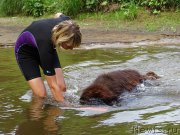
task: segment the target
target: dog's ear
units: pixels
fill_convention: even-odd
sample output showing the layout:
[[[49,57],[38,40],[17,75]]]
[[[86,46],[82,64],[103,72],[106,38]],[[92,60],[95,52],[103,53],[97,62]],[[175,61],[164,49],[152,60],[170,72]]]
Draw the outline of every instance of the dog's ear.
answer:
[[[90,99],[95,98],[95,93],[97,89],[96,89],[95,85],[90,85],[90,86],[86,88],[83,90],[81,91],[83,91],[80,97],[80,103],[83,104],[89,104],[90,100]]]
[[[117,98],[116,94],[115,94],[105,86],[101,85],[96,85],[94,84],[90,86],[85,89],[84,90],[81,96],[80,101],[81,104],[88,104],[88,101],[89,103],[91,99],[99,99],[106,103],[106,104],[109,103],[110,103],[110,101],[115,99]]]
[[[106,92],[105,93],[106,89],[104,86],[98,85],[93,85],[95,84],[91,85],[85,89],[84,88],[83,92],[81,96],[81,99],[85,99],[96,98],[100,98],[104,96]]]

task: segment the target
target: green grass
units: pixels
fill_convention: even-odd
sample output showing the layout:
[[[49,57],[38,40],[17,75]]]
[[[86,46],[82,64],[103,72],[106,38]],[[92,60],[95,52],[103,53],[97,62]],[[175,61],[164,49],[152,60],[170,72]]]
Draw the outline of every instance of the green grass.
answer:
[[[173,32],[176,32],[176,29],[179,25],[180,27],[180,12],[174,13],[176,12],[168,12],[166,13],[161,13],[161,15],[159,16],[153,16],[149,18],[148,17],[144,18],[147,20],[144,22],[144,26],[146,30],[151,31],[162,30],[160,31],[169,30]]]
[[[94,28],[94,29],[98,28],[108,30],[112,29],[116,30],[125,31],[125,30],[132,31],[143,31],[148,32],[165,31],[176,32],[179,27],[180,30],[180,11],[176,12],[163,12],[159,15],[151,15],[147,12],[146,11],[145,13],[143,9],[138,9],[137,19],[133,20],[129,20],[124,18],[124,15],[123,11],[119,11],[107,13],[82,13],[75,18],[75,21],[83,28]],[[53,16],[54,15],[47,15],[39,18],[27,17],[6,17],[0,18],[0,24],[5,26],[6,25],[10,26],[11,25],[27,26],[29,24],[33,21],[36,20],[44,18],[49,18]]]
[[[36,18],[29,16],[30,17],[25,16],[21,16],[9,17],[0,17],[0,25],[7,26],[24,26],[24,27],[28,25],[33,21],[46,18],[51,18],[54,16],[52,15],[46,15]]]
[[[152,32],[157,31],[162,31],[169,30],[175,32],[177,27],[179,27],[180,25],[180,12],[162,12],[161,14],[157,15],[151,15],[146,11],[145,13],[143,9],[139,9],[138,12],[137,19],[134,20],[130,20],[124,19],[124,15],[122,11],[118,11],[109,13],[89,13],[81,14],[77,17],[77,21],[84,27],[92,27],[96,26],[97,27],[101,27],[107,29],[129,30],[142,31],[148,31]]]
[[[1,0],[0,3],[0,15],[3,16],[12,16],[18,14],[22,12],[23,2],[23,0]]]

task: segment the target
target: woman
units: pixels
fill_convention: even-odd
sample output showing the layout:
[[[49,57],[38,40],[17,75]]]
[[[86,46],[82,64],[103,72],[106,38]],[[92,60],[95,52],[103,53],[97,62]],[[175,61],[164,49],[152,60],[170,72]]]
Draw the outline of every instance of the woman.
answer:
[[[45,19],[37,21],[32,22],[27,28],[25,28],[16,41],[15,50],[16,59],[20,69],[32,90],[34,94],[40,97],[46,97],[46,90],[43,81],[41,77],[39,65],[42,69],[44,74],[52,93],[52,94],[56,101],[64,102],[63,94],[66,90],[66,86],[57,53],[56,51],[56,47],[61,47],[65,49],[72,49],[79,46],[81,42],[81,33],[77,24],[73,22],[70,18],[60,13],[55,15],[55,18],[49,19]]]

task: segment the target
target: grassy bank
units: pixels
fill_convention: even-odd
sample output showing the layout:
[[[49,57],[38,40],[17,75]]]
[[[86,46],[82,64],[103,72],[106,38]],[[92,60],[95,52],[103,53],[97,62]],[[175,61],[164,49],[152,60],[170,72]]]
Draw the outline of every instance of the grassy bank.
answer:
[[[137,18],[133,20],[125,19],[122,11],[119,11],[107,13],[83,13],[77,16],[77,17],[73,19],[78,22],[79,25],[83,28],[100,28],[108,30],[113,29],[122,31],[127,30],[127,31],[150,32],[163,31],[167,31],[174,32],[179,31],[180,27],[180,12],[162,12],[161,14],[157,15],[151,15],[147,12],[142,9],[141,9],[139,10],[138,11]],[[51,15],[47,15],[49,16],[43,16],[39,18],[27,17],[8,17],[0,18],[0,24],[4,26],[9,26],[13,25],[18,26],[24,26],[24,27],[31,23],[32,21],[44,18],[49,18],[53,16]]]
[[[123,12],[119,11],[114,12],[110,13],[100,13],[86,14],[82,14],[78,16],[78,19],[77,19],[80,24],[85,27],[101,27],[107,29],[107,30],[112,29],[124,30],[137,31],[144,31],[148,32],[161,31],[167,31],[176,32],[178,28],[179,30],[180,28],[180,12],[162,12],[161,14],[157,15],[151,15],[147,12],[142,9],[140,10],[138,10],[138,14],[136,19],[132,20],[128,20],[124,18]]]

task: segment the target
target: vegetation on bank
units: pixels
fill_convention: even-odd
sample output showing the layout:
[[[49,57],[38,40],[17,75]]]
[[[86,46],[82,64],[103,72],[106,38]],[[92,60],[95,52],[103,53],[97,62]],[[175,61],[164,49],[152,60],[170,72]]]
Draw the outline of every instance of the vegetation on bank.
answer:
[[[180,0],[0,0],[0,11],[1,9],[0,16],[2,17],[13,16],[14,19],[10,18],[10,24],[14,23],[22,25],[26,25],[30,22],[36,19],[44,18],[49,17],[53,14],[57,12],[61,12],[72,17],[82,26],[89,27],[102,27],[107,30],[113,28],[122,30],[126,30],[127,27],[128,30],[141,31],[167,31],[176,32],[176,28],[180,26]],[[96,24],[99,23],[99,25]]]
[[[123,12],[126,19],[136,19],[137,15],[137,11],[138,7],[142,7],[151,14],[158,14],[164,11],[176,11],[180,9],[180,0],[1,0],[0,5],[1,17],[2,15],[7,16],[12,16],[21,15],[38,17],[43,15],[46,14],[51,14],[55,12],[62,12],[70,16],[77,16],[79,13],[100,12],[124,11]]]
[[[99,27],[103,29],[109,30],[113,29],[115,30],[128,31],[147,32],[153,32],[157,31],[159,32],[163,32],[163,31],[176,33],[177,31],[179,34],[180,26],[180,12],[175,12],[171,11],[167,12],[162,12],[161,15],[155,15],[157,16],[151,15],[151,17],[147,11],[146,12],[142,9],[139,9],[137,18],[134,20],[130,20],[124,19],[124,15],[122,11],[119,11],[107,13],[106,14],[102,13],[88,13],[80,14],[77,18],[78,22],[81,26],[82,27],[86,27],[97,28]]]

